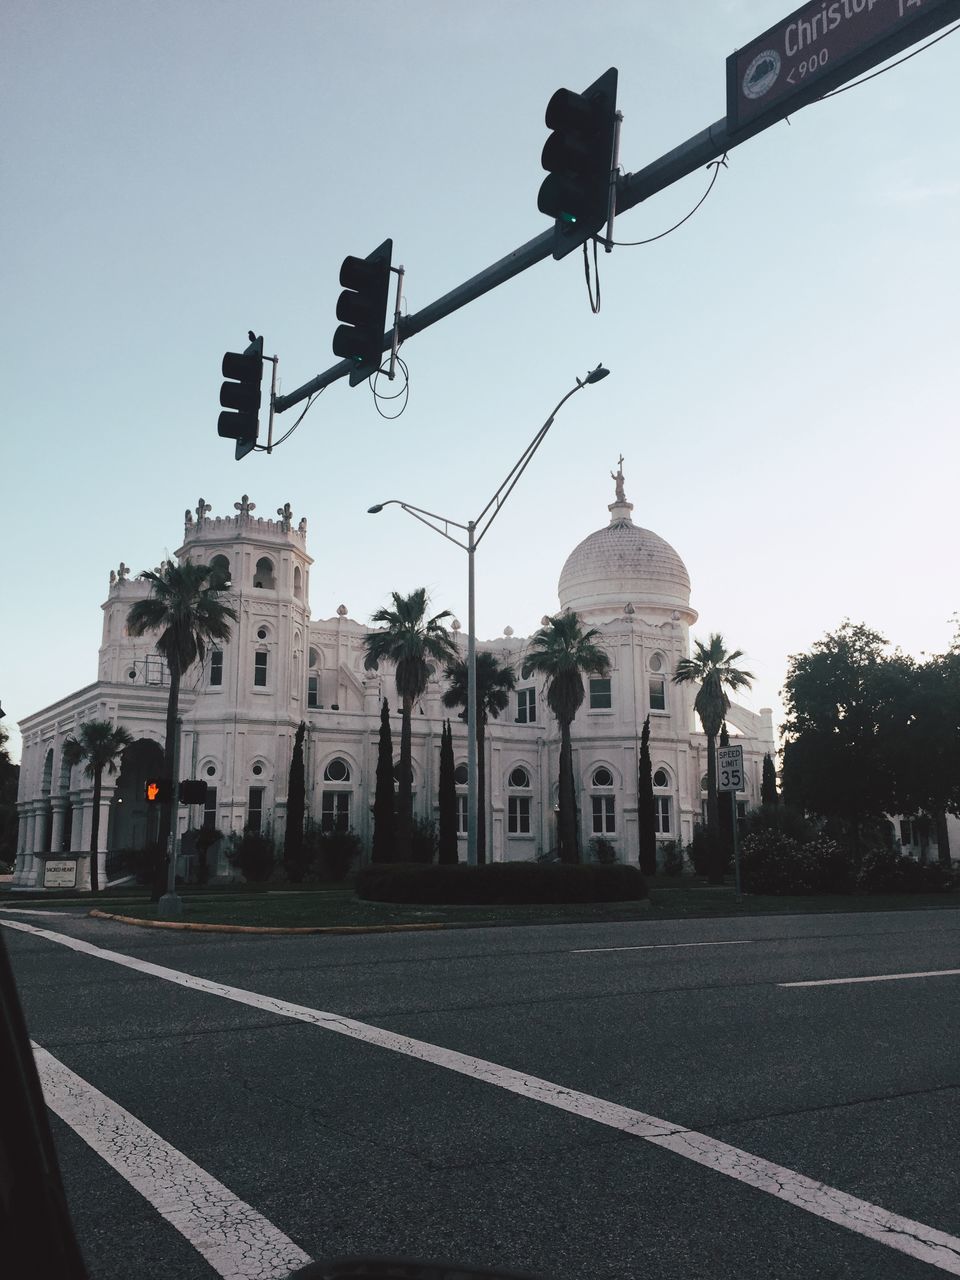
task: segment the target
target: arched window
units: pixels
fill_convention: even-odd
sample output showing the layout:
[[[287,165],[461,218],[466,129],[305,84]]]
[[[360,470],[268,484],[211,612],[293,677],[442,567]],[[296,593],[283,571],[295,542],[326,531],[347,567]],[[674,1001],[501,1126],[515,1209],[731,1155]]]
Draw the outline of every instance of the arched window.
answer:
[[[232,575],[229,561],[226,555],[218,554],[211,559],[210,566],[211,572],[210,585],[222,590],[228,589],[231,585]]]
[[[353,795],[353,775],[349,763],[342,758],[336,757],[328,762],[323,772],[324,785],[321,795],[321,830],[328,833],[349,830],[351,826],[351,815]]]
[[[614,784],[614,775],[609,767],[601,765],[594,770],[591,779],[591,786],[592,831],[594,835],[607,835],[616,833],[616,812],[615,797],[612,791]]]
[[[294,571],[294,596],[301,599],[303,595],[303,576],[300,566],[295,566]]]
[[[254,576],[254,587],[259,589],[272,590],[276,589],[276,585],[273,562],[267,557],[262,557],[257,561]]]
[[[310,647],[308,655],[308,667],[307,707],[317,708],[321,706],[320,699],[320,674],[321,658],[316,648]]]
[[[531,817],[532,797],[529,793],[531,786],[531,778],[528,769],[521,765],[517,765],[511,771],[508,778],[508,797],[507,830],[509,835],[529,836],[532,830]]]
[[[653,771],[652,780],[654,791],[654,806],[655,830],[658,835],[672,836],[674,832],[674,826],[672,810],[673,800],[671,793],[672,787],[672,781],[668,769],[661,765]]]
[[[460,763],[454,769],[454,779],[457,790],[457,836],[465,836],[468,831],[468,794],[467,790],[468,778],[468,771],[466,763]]]

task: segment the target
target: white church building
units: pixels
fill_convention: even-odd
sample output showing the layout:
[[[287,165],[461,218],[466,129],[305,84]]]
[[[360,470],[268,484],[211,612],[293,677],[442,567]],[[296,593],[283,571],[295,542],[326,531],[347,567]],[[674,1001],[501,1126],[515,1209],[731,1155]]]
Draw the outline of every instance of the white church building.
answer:
[[[392,669],[364,670],[364,639],[371,629],[341,605],[328,618],[311,619],[311,567],[305,518],[296,523],[287,503],[273,519],[262,519],[245,496],[231,515],[214,516],[203,501],[186,518],[179,558],[224,566],[230,579],[227,595],[238,615],[230,640],[185,674],[181,688],[180,776],[207,782],[207,805],[178,809],[178,833],[206,825],[229,835],[253,826],[282,841],[294,734],[304,720],[307,818],[326,828],[351,828],[369,853],[382,698],[390,700],[397,756],[400,720]],[[634,524],[620,477],[607,522],[570,551],[558,580],[559,610],[574,610],[596,630],[612,664],[609,679],[591,679],[572,731],[582,845],[602,835],[625,861],[638,861],[637,781],[640,734],[649,714],[658,840],[689,842],[705,810],[706,741],[693,710],[694,686],[671,683],[678,660],[689,655],[690,628],[696,621],[687,569],[677,552],[657,534]],[[116,777],[104,773],[99,840],[101,852],[141,848],[153,837],[157,811],[144,800],[145,781],[161,774],[169,675],[151,636],[131,638],[126,631],[127,610],[150,589],[122,564],[110,577],[95,681],[21,721],[23,748],[18,801],[19,833],[14,885],[43,886],[46,863],[77,857],[80,885],[88,884],[93,785],[80,766],[71,769],[63,757],[63,743],[85,720],[108,720],[133,734]],[[518,683],[507,712],[487,725],[486,828],[491,860],[530,860],[555,847],[560,735],[539,678],[520,678],[527,642],[507,628],[502,637],[477,643],[514,668]],[[412,718],[415,815],[430,820],[437,817],[440,738],[444,719],[453,719],[463,861],[466,857],[466,727],[440,703],[446,683],[438,671]],[[776,753],[771,712],[732,705],[727,718],[732,740],[744,745],[745,789],[737,796],[741,810],[759,804],[763,756]],[[336,585],[324,580],[315,594],[329,598]],[[216,873],[232,874],[221,851]],[[557,600],[544,599],[545,612],[556,613]],[[452,624],[465,655],[466,635]]]

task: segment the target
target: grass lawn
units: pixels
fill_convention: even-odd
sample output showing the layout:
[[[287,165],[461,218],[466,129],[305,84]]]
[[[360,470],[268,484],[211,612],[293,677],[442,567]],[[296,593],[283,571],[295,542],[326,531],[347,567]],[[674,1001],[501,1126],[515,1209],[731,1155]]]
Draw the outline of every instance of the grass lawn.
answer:
[[[650,882],[650,902],[566,905],[442,906],[373,903],[357,899],[349,886],[252,890],[244,886],[181,890],[185,922],[275,928],[341,928],[400,925],[479,925],[673,919],[834,912],[960,908],[960,894],[915,894],[831,895],[796,897],[746,894],[738,905],[732,885],[712,888],[696,877],[671,878],[656,876]],[[94,907],[103,912],[155,921],[156,909],[144,888],[105,891],[94,901],[90,894],[60,893],[27,894],[0,892],[0,906],[73,911]]]

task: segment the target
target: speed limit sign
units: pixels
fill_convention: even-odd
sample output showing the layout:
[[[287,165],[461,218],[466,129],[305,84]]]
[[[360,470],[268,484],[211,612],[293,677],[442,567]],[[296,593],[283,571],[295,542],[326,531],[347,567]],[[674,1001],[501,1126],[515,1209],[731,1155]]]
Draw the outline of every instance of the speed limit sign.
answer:
[[[717,748],[717,786],[719,791],[730,791],[735,792],[744,790],[743,751],[742,745]]]

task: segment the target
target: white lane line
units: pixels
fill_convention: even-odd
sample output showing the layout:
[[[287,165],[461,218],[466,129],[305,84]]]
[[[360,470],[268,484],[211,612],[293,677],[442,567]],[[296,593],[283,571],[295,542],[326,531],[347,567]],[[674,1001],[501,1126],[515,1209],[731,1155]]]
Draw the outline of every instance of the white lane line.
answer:
[[[570,954],[583,954],[616,951],[629,951],[653,949],[678,949],[698,947],[749,945],[756,940],[748,940],[712,941],[677,944],[647,944],[628,946],[577,949],[571,950]]]
[[[279,1280],[311,1260],[301,1249],[250,1206],[129,1113],[36,1044],[31,1042],[47,1105],[182,1234],[220,1276],[233,1280]]]
[[[21,908],[13,906],[0,906],[0,911],[5,912],[13,912],[19,915],[55,917],[63,917],[70,914],[65,910],[48,910]]]
[[[924,971],[895,974],[889,974],[791,982],[776,984],[781,987],[805,987],[902,980],[943,976],[953,976],[960,975],[960,969],[948,969],[937,971]]]
[[[0,925],[52,941],[69,948],[179,985],[342,1034],[349,1038],[433,1064],[558,1109],[631,1134],[822,1218],[960,1277],[960,1238],[901,1216],[688,1128],[500,1065],[330,1013],[298,1005],[181,972],[23,922],[0,919]]]

